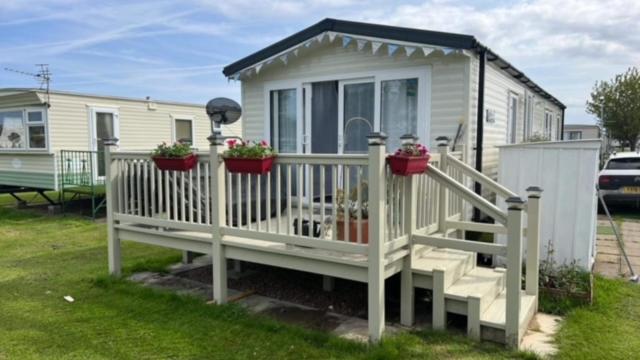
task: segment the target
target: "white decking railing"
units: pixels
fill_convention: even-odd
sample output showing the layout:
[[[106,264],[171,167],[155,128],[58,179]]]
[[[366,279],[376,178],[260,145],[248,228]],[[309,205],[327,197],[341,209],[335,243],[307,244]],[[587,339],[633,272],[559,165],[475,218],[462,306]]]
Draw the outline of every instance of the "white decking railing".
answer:
[[[213,255],[214,271],[214,298],[219,304],[226,301],[226,258],[248,259],[367,282],[369,286],[369,322],[371,339],[380,339],[384,326],[384,280],[395,273],[402,272],[402,322],[412,322],[412,295],[411,261],[414,244],[507,256],[507,337],[519,339],[518,323],[523,230],[522,219],[523,202],[509,191],[464,163],[460,153],[449,153],[445,145],[433,156],[426,172],[415,176],[401,177],[392,175],[385,163],[384,138],[371,137],[368,155],[324,155],[280,154],[276,159],[272,171],[264,175],[232,174],[227,171],[220,153],[223,143],[214,137],[209,153],[200,153],[196,168],[185,172],[159,170],[147,153],[112,151],[113,147],[108,145],[106,154],[109,243],[109,268],[114,275],[120,272],[120,237],[140,234],[139,241],[190,250],[205,249]],[[529,205],[527,269],[536,270],[527,272],[527,293],[537,294],[537,233],[539,205],[534,195]],[[475,242],[449,236],[457,230],[502,233],[509,235],[508,245]],[[512,197],[508,214],[469,189],[469,181],[478,181],[501,196]],[[465,201],[494,219],[497,224],[482,224],[465,221]],[[298,264],[296,257],[305,260]]]

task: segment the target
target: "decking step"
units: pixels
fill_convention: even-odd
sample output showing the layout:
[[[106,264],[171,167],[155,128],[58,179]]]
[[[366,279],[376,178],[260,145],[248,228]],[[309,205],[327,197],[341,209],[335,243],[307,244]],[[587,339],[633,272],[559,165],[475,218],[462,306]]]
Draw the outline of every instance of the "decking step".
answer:
[[[506,322],[506,290],[503,290],[490,305],[486,311],[482,312],[480,319],[480,325],[504,330]],[[536,301],[536,297],[532,295],[528,295],[523,291],[521,291],[521,300],[520,317],[519,321],[521,330],[525,330],[535,311]]]
[[[469,296],[480,297],[480,311],[483,312],[491,305],[496,298],[504,289],[505,273],[504,269],[497,269],[476,267],[461,277],[445,290],[445,298],[463,301],[465,302]]]
[[[434,248],[424,252],[420,256],[416,256],[413,260],[412,265],[413,273],[417,275],[427,277],[429,281],[425,282],[416,282],[424,286],[417,285],[415,286],[431,288],[431,280],[434,269],[443,269],[445,276],[445,290],[457,280],[475,267],[475,253],[450,249],[438,248]]]

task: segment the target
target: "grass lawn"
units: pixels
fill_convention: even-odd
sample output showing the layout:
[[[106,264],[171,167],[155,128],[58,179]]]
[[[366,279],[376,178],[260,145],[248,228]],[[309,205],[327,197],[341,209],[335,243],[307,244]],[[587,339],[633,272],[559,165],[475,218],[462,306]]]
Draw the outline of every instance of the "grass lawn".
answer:
[[[237,305],[219,306],[207,305],[198,299],[151,290],[123,280],[114,280],[106,276],[106,232],[105,225],[74,217],[47,217],[21,210],[0,207],[0,331],[0,359],[63,358],[81,359],[244,358],[285,358],[296,359],[361,358],[480,359],[509,358],[534,358],[531,354],[510,352],[497,345],[473,342],[463,337],[441,332],[421,332],[405,334],[387,339],[382,345],[372,347],[340,339],[325,333],[306,330],[247,313]],[[135,244],[125,243],[123,250],[125,271],[129,273],[145,269],[158,269],[181,258],[179,252]],[[74,304],[62,300],[65,295],[74,296]]]
[[[104,225],[77,217],[46,217],[24,210],[0,207],[0,359],[63,358],[81,359],[244,358],[299,358],[452,359],[535,358],[531,354],[507,351],[502,347],[485,343],[477,343],[450,333],[424,331],[404,334],[386,339],[381,345],[372,347],[340,339],[325,333],[307,330],[249,314],[236,305],[214,306],[194,298],[156,291],[122,280],[115,280],[106,276],[106,231]],[[596,306],[571,311],[559,335],[560,358],[574,359],[605,358],[632,358],[640,347],[640,287],[598,278],[596,282]],[[177,251],[126,243],[123,252],[126,273],[147,269],[159,269],[181,258]],[[75,302],[70,304],[62,299],[66,295],[74,296]]]

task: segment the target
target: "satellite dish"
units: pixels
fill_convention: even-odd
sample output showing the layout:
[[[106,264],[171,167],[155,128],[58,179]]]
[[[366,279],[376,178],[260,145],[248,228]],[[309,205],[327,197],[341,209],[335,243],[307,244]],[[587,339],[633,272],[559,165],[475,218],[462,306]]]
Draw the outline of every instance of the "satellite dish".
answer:
[[[214,98],[207,103],[206,108],[207,114],[212,122],[218,125],[228,125],[238,121],[242,113],[240,105],[233,100],[226,98]]]

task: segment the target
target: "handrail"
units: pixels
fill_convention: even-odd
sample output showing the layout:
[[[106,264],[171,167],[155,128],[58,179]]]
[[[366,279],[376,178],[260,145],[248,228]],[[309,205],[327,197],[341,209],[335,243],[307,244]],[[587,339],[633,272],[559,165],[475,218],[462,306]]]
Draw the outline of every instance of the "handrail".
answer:
[[[496,221],[506,225],[507,221],[507,214],[490,202],[472,191],[462,184],[455,181],[438,169],[429,164],[426,172],[425,173],[441,184],[457,192],[457,194],[496,220]]]
[[[450,160],[449,164],[452,165],[474,180],[480,183],[487,188],[493,191],[498,195],[504,198],[514,197],[519,196],[507,188],[494,181],[494,180],[465,163],[449,154],[448,155],[447,159]]]

